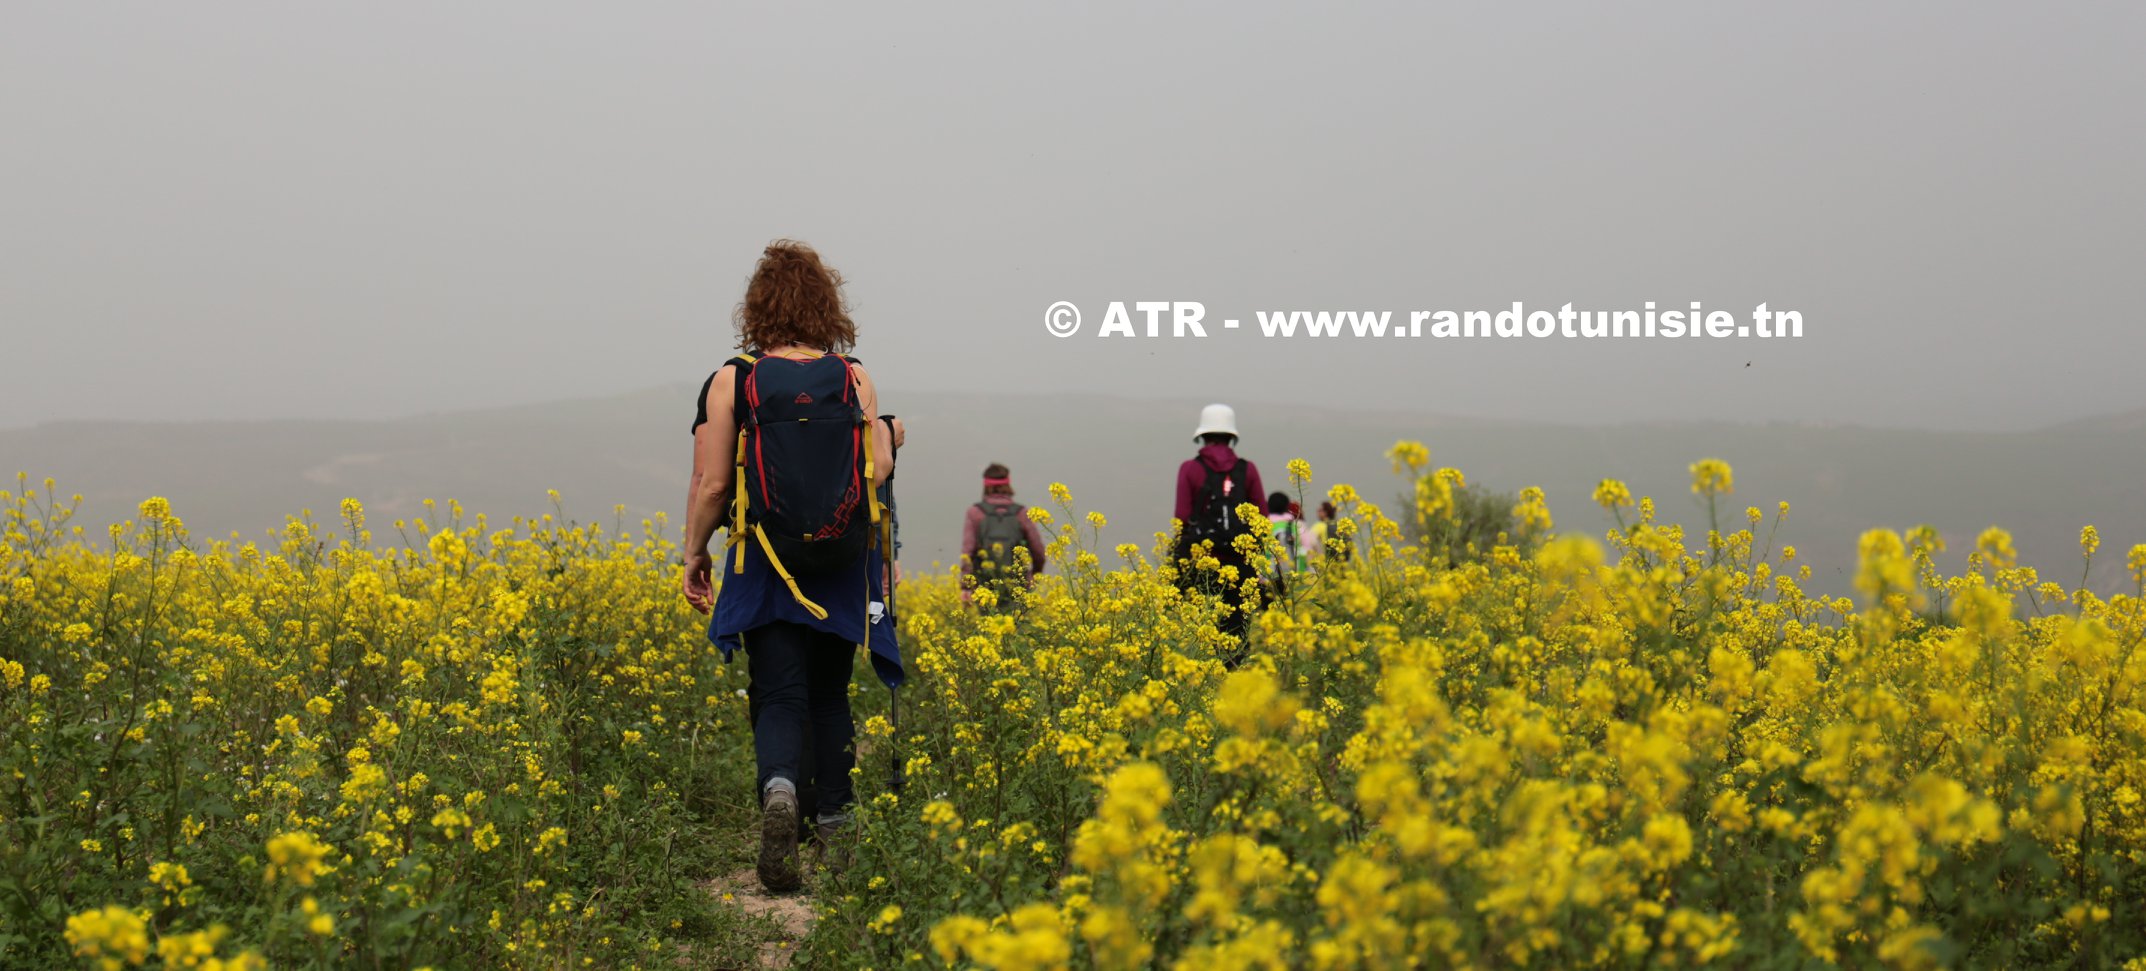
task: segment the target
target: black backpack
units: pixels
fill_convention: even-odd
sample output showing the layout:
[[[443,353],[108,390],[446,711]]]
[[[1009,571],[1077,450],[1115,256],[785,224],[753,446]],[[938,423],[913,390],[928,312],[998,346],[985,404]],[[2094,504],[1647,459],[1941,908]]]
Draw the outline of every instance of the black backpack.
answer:
[[[802,593],[794,579],[859,565],[882,520],[872,465],[872,424],[859,406],[852,358],[830,354],[804,360],[741,356],[730,362],[738,366],[738,446],[732,528],[728,542],[738,546],[738,568],[742,570],[747,537],[758,543],[795,598],[818,618],[826,612]]]
[[[978,529],[977,548],[973,555],[976,574],[980,579],[999,579],[1024,574],[1033,566],[1035,550],[1030,549],[1026,531],[1020,521],[1026,508],[1016,503],[995,503],[981,501],[975,504],[984,517]],[[1023,564],[1017,550],[1029,550],[1027,565]]]
[[[1237,514],[1237,506],[1251,500],[1247,493],[1248,464],[1240,460],[1228,473],[1219,472],[1210,467],[1205,468],[1205,479],[1201,488],[1194,498],[1191,518],[1183,527],[1187,548],[1204,541],[1212,541],[1214,555],[1221,559],[1233,556],[1233,541],[1236,536],[1250,531],[1252,527]]]

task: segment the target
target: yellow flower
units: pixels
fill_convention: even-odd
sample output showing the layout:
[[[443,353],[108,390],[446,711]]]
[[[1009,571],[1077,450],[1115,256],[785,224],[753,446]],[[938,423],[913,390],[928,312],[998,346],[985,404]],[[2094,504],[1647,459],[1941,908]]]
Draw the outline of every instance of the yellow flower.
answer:
[[[1537,487],[1530,486],[1522,490],[1517,501],[1512,510],[1516,520],[1524,527],[1539,533],[1549,530],[1554,525],[1543,491]]]
[[[218,960],[215,956],[216,947],[228,934],[228,929],[218,924],[204,930],[184,933],[164,933],[156,943],[157,956],[166,968],[228,969],[235,966],[230,962]]]
[[[1705,496],[1725,495],[1733,492],[1733,472],[1728,464],[1718,459],[1704,459],[1690,466],[1693,493]]]
[[[1629,488],[1621,481],[1614,479],[1602,479],[1594,491],[1593,500],[1608,511],[1631,506],[1633,501]]]
[[[192,884],[190,875],[186,867],[174,862],[164,861],[153,864],[150,868],[149,876],[152,883],[167,891],[176,892]]]
[[[2003,529],[1993,526],[1984,531],[1978,536],[1976,544],[1977,550],[1987,557],[1993,567],[1999,569],[2007,569],[2017,564],[2017,555],[2011,535]]]
[[[1214,715],[1220,724],[1241,735],[1252,736],[1286,727],[1293,721],[1298,707],[1294,699],[1284,696],[1274,678],[1266,672],[1258,669],[1245,669],[1230,674],[1223,682],[1214,702]]]
[[[297,831],[279,834],[267,841],[266,850],[269,861],[266,880],[286,879],[300,886],[312,886],[318,876],[332,870],[322,862],[333,849],[317,839],[309,832]]]
[[[1388,456],[1392,461],[1394,470],[1397,474],[1406,472],[1412,474],[1429,463],[1429,452],[1426,446],[1419,442],[1404,440],[1396,443],[1388,452]]]
[[[433,535],[428,542],[428,548],[440,566],[449,570],[458,570],[468,563],[469,553],[467,545],[459,534],[451,530],[441,530]]]
[[[1655,869],[1667,869],[1679,865],[1691,855],[1693,848],[1693,833],[1682,815],[1662,813],[1649,818],[1644,826],[1642,840],[1649,854],[1650,865]]]
[[[1911,592],[1916,587],[1913,568],[1899,534],[1889,530],[1871,530],[1864,534],[1859,543],[1859,566],[1855,584],[1873,606],[1882,601],[1886,596]]]
[[[66,920],[65,936],[75,955],[90,961],[105,971],[113,971],[129,965],[140,965],[146,961],[150,952],[146,913],[114,905],[72,915]]]
[[[460,809],[450,807],[438,811],[430,820],[431,825],[441,830],[444,836],[450,840],[457,839],[461,830],[466,829],[471,823],[470,817]]]
[[[933,927],[928,936],[933,947],[943,963],[954,964],[967,952],[971,944],[989,932],[989,924],[974,917],[956,914],[941,921]]]
[[[322,909],[314,897],[308,896],[303,899],[301,908],[306,917],[306,927],[309,933],[323,937],[333,934],[335,926],[334,918]]]
[[[987,932],[968,946],[967,950],[979,964],[1002,971],[1046,971],[1065,967],[1072,957],[1071,943],[1067,936],[1057,908],[1041,903],[1022,906],[1011,915],[1009,930]]]

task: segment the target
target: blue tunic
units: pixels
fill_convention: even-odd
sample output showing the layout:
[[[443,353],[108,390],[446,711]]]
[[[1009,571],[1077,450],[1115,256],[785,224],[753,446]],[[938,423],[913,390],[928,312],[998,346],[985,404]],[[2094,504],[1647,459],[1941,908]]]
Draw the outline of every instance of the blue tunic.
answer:
[[[719,559],[722,571],[707,637],[721,650],[726,661],[742,644],[741,635],[770,622],[783,621],[796,623],[843,638],[853,644],[866,644],[868,627],[870,654],[876,675],[890,687],[902,684],[904,676],[892,612],[889,608],[876,623],[868,621],[868,602],[883,600],[880,550],[874,545],[856,568],[797,578],[800,591],[829,613],[825,619],[816,618],[801,605],[769,564],[758,544],[747,542],[744,570],[740,573],[735,547],[722,549]]]

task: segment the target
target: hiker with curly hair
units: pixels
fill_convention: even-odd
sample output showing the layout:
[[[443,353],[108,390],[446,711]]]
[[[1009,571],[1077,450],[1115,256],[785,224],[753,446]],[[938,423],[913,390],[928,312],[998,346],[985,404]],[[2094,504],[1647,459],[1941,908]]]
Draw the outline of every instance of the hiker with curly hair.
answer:
[[[887,557],[891,552],[891,521],[878,500],[894,465],[895,423],[881,415],[873,378],[849,352],[858,336],[841,291],[842,278],[809,247],[786,239],[765,247],[735,314],[739,353],[710,376],[698,397],[682,588],[694,608],[712,614],[708,634],[727,659],[739,648],[747,654],[750,705],[762,815],[758,878],[771,891],[795,890],[803,880],[796,857],[807,797],[815,803],[812,824],[823,842],[840,835],[853,799],[854,727],[848,692],[857,647],[866,646],[879,676],[892,688],[903,674],[887,605]],[[728,528],[719,594],[708,544],[718,527]]]

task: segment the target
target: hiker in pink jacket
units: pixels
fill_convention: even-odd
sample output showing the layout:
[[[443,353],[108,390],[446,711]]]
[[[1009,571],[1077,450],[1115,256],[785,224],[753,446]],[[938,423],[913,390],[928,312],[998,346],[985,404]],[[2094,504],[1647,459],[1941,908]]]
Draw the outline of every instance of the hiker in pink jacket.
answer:
[[[1195,457],[1181,464],[1176,481],[1175,518],[1181,525],[1176,551],[1181,588],[1213,593],[1231,608],[1217,627],[1238,639],[1240,647],[1224,661],[1233,668],[1244,659],[1248,643],[1248,616],[1242,609],[1244,580],[1256,580],[1235,544],[1236,537],[1270,529],[1262,510],[1266,494],[1256,466],[1236,454],[1237,428],[1233,408],[1214,403],[1204,408],[1194,437],[1200,448]],[[1190,558],[1195,546],[1205,542],[1221,568],[1236,567],[1236,582],[1226,582],[1221,570],[1199,570]],[[1255,515],[1247,519],[1238,508],[1248,502],[1255,507]]]
[[[1035,522],[1028,516],[1026,507],[1014,501],[1009,468],[996,462],[984,469],[982,499],[966,511],[962,544],[962,597],[967,603],[974,588],[986,584],[996,589],[1000,606],[1011,606],[1014,579],[1024,591],[1046,566],[1046,545]]]

